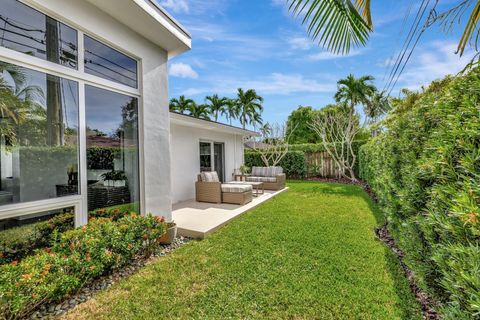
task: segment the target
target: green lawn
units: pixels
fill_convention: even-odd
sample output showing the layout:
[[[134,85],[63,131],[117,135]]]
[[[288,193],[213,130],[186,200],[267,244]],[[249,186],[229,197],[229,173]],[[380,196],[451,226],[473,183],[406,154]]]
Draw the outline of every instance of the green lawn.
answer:
[[[205,240],[191,242],[167,257],[160,258],[133,276],[119,283],[78,308],[67,317],[74,319],[390,319],[420,319],[420,309],[409,290],[408,285],[394,256],[375,238],[373,228],[381,222],[380,214],[364,192],[359,187],[334,184],[299,182],[289,182],[290,190],[240,217]]]

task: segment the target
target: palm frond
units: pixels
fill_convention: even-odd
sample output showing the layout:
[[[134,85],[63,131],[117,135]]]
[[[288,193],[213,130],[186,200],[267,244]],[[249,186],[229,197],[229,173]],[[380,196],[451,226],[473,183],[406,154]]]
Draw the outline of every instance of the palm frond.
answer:
[[[351,0],[290,0],[289,9],[294,16],[303,16],[302,24],[307,24],[307,33],[311,37],[326,49],[336,54],[348,54],[352,47],[364,46],[368,39],[371,31],[370,0],[356,0],[356,5],[353,4]],[[361,14],[362,13],[366,17],[365,21]],[[360,14],[357,10],[360,10]]]
[[[361,15],[371,30],[373,29],[373,25],[370,8],[371,8],[370,4],[370,0],[356,0],[355,3],[357,10]]]
[[[480,31],[478,25],[480,21],[480,0],[476,4],[470,16],[463,33],[458,46],[457,50],[461,56],[463,55],[465,48],[468,42],[475,38],[475,48],[478,41],[480,35]],[[473,34],[476,33],[476,36]]]

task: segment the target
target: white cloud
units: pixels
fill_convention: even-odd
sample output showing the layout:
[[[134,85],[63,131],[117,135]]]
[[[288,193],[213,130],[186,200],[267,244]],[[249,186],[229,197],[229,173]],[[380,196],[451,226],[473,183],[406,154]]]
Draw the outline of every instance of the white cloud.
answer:
[[[294,37],[287,40],[291,48],[291,49],[298,50],[296,49],[303,50],[310,50],[313,46],[313,41],[310,39],[303,37]]]
[[[197,79],[199,75],[198,74],[190,65],[183,63],[172,63],[170,67],[170,75],[174,77],[186,78]]]
[[[159,2],[160,5],[167,9],[171,10],[176,13],[184,12],[185,13],[189,13],[189,6],[187,0],[163,0]]]
[[[208,94],[213,92],[227,95],[235,94],[238,88],[253,88],[261,95],[288,95],[294,93],[317,93],[334,92],[336,88],[335,83],[330,81],[321,82],[315,79],[306,79],[303,75],[294,74],[272,73],[271,75],[253,80],[249,80],[233,78],[228,79],[224,77],[220,79],[212,78],[209,82],[211,86],[200,88],[189,88],[181,93],[188,96],[204,94]]]
[[[313,61],[317,61],[332,60],[348,58],[355,56],[362,55],[364,50],[351,50],[347,55],[337,54],[332,53],[327,51],[319,52],[321,53],[312,54],[308,56],[308,60]]]
[[[413,90],[419,89],[423,86],[428,85],[431,81],[442,78],[449,74],[455,74],[461,71],[473,56],[473,52],[467,52],[461,58],[455,53],[457,45],[455,42],[436,41],[425,45],[415,53],[407,66],[406,70],[400,77],[396,88],[407,88]]]

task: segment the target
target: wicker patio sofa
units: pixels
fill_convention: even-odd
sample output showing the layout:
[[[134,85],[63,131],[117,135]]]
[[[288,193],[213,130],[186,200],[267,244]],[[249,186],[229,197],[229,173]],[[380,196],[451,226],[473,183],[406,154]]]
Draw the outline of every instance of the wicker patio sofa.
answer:
[[[245,177],[246,182],[264,182],[264,189],[269,190],[281,190],[285,188],[286,175],[283,172],[283,168],[278,166],[274,167],[252,167],[252,171],[251,175]]]
[[[197,182],[195,183],[196,195],[196,201],[200,202],[217,203],[225,203],[243,205],[252,201],[252,186],[248,185],[228,184],[229,183],[222,184],[219,180],[216,172],[203,172],[197,176]]]

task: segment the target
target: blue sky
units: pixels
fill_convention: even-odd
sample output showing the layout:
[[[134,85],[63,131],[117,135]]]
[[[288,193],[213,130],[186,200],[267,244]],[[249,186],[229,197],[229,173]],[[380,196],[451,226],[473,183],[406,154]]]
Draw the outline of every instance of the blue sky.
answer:
[[[291,111],[302,105],[309,105],[319,109],[332,101],[336,88],[336,81],[352,73],[357,76],[369,74],[374,76],[377,87],[381,89],[385,86],[385,74],[389,72],[392,59],[401,46],[403,38],[399,38],[405,23],[404,18],[411,2],[415,13],[417,1],[406,1],[384,0],[372,1],[372,9],[375,28],[366,47],[355,49],[347,56],[332,55],[317,45],[306,36],[305,27],[288,13],[284,0],[156,0],[191,32],[193,40],[192,51],[170,60],[170,97],[176,97],[183,94],[201,103],[206,95],[217,93],[222,96],[234,97],[237,88],[254,88],[265,100],[263,117],[268,122],[280,122],[286,120]],[[401,88],[417,89],[435,79],[460,71],[469,60],[470,54],[461,59],[454,54],[460,30],[446,35],[438,26],[434,26],[426,32],[397,84],[394,94]],[[440,0],[440,9],[449,7],[456,1],[450,0]]]

